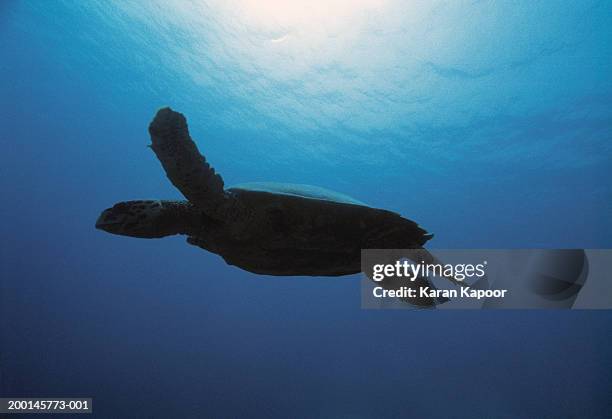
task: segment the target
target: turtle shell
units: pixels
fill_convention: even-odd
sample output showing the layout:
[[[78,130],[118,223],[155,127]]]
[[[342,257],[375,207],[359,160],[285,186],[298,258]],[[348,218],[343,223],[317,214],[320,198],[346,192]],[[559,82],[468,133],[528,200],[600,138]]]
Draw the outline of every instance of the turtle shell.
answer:
[[[317,200],[321,200],[339,203],[356,205],[368,207],[370,206],[347,195],[316,186],[303,184],[295,184],[275,182],[250,182],[236,185],[228,189],[231,191],[239,191],[244,190],[249,191],[264,192],[281,195],[285,195]]]

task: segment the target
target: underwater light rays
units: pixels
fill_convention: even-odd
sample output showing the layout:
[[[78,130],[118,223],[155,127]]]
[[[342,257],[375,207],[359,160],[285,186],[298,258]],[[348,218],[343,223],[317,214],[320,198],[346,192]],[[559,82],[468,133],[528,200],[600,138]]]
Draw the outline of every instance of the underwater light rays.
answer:
[[[525,5],[508,11],[508,5],[483,3],[458,6],[437,2],[403,2],[389,0],[372,7],[338,13],[334,19],[318,16],[316,7],[304,13],[280,8],[267,17],[260,11],[239,8],[245,3],[213,1],[198,3],[182,2],[178,8],[164,5],[148,10],[132,10],[131,19],[168,22],[160,26],[164,46],[157,53],[183,87],[185,97],[192,95],[193,103],[224,102],[223,108],[200,108],[201,115],[221,126],[240,126],[247,130],[276,130],[267,134],[297,153],[309,153],[314,159],[327,159],[322,153],[334,153],[334,149],[351,145],[368,150],[379,145],[388,161],[394,154],[381,145],[390,145],[394,152],[419,144],[424,148],[437,142],[430,133],[450,132],[465,133],[462,142],[476,140],[479,127],[491,126],[496,118],[524,114],[537,115],[576,100],[572,93],[585,89],[580,80],[590,81],[584,74],[595,71],[596,65],[580,59],[590,55],[589,43],[601,43],[602,29],[595,27],[568,48],[565,33],[583,18],[585,6],[578,4],[554,11],[540,5]],[[169,28],[181,28],[181,37],[173,40]],[[316,141],[325,142],[325,147],[314,147]],[[560,82],[568,87],[564,91],[557,88]],[[515,27],[522,28],[517,41]],[[550,69],[555,69],[555,78],[550,78]],[[312,22],[323,18],[321,26]],[[545,33],[537,29],[541,26],[547,27]],[[303,142],[306,136],[317,140]],[[351,30],[343,30],[350,22]]]

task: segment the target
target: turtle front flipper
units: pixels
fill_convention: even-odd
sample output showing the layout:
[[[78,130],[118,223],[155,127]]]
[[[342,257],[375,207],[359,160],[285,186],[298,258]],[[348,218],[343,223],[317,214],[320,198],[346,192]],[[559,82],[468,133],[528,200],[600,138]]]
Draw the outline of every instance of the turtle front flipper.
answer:
[[[189,134],[186,118],[180,113],[176,112],[169,108],[164,108],[159,110],[149,127],[152,143],[151,147],[160,161],[168,177],[174,186],[194,205],[199,208],[210,217],[218,219],[224,218],[222,208],[228,199],[224,190],[224,183],[220,175],[207,163],[205,158],[200,154],[196,145]]]

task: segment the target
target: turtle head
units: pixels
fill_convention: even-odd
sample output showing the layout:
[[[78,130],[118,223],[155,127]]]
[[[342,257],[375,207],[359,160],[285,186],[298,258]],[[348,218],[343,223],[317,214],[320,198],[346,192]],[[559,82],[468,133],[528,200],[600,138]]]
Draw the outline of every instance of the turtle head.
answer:
[[[180,233],[182,232],[180,214],[173,210],[173,205],[167,205],[164,201],[154,200],[140,200],[136,201],[129,201],[117,203],[114,206],[103,211],[96,222],[96,228],[114,234],[142,238],[158,238]]]

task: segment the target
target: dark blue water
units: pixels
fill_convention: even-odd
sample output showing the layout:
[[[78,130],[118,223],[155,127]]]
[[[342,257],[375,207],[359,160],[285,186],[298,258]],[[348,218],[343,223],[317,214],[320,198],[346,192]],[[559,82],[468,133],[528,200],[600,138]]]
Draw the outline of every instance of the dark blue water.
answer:
[[[373,205],[396,210],[436,233],[432,248],[576,247],[609,248],[612,244],[612,58],[612,5],[608,2],[542,2],[538,3],[341,1],[303,5],[278,2],[157,3],[26,1],[0,2],[1,235],[0,310],[0,393],[13,396],[93,396],[95,417],[214,417],[382,418],[405,417],[609,417],[612,382],[612,314],[608,312],[505,312],[361,311],[358,278],[280,278],[256,276],[226,265],[220,258],[186,244],[182,237],[142,241],[106,234],[93,228],[98,212],[119,200],[146,198],[180,198],[148,147],[147,125],[157,108],[168,105],[186,114],[200,149],[229,184],[251,181],[310,183],[346,193]]]

